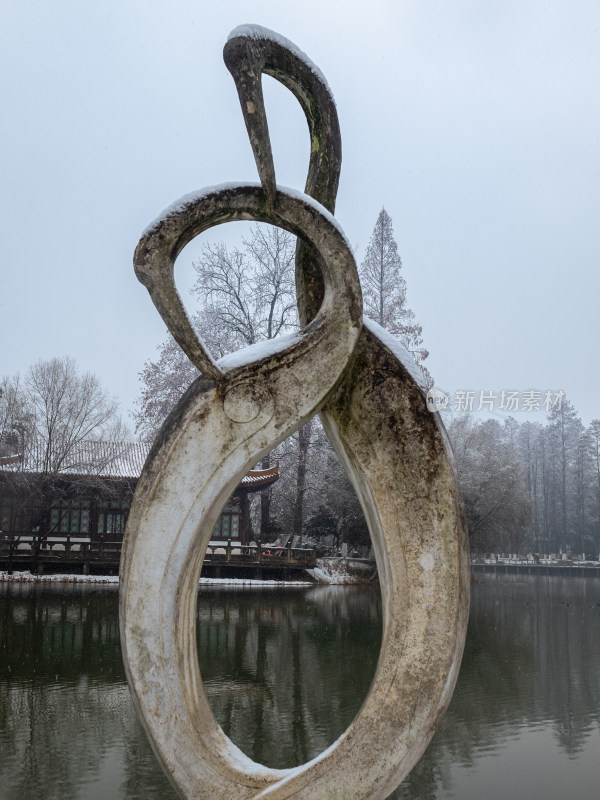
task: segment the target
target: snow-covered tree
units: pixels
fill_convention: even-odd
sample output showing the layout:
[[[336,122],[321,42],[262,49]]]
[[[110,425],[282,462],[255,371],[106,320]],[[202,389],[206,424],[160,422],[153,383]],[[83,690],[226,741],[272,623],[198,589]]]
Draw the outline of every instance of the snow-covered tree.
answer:
[[[597,552],[600,547],[600,419],[593,419],[588,428],[591,447],[592,471],[590,477],[590,501],[591,533],[593,537],[594,544]]]
[[[163,422],[190,385],[199,376],[199,371],[189,359],[171,335],[167,334],[166,339],[158,346],[158,357],[154,360],[148,360],[139,374],[141,385],[140,397],[136,401],[137,408],[133,415],[136,422],[136,432],[148,441],[153,441]],[[195,314],[192,319],[192,323],[214,358],[219,358],[236,349],[236,339],[227,326],[223,325],[220,314],[211,307],[206,307],[201,314]]]
[[[21,377],[17,375],[10,377],[5,375],[0,381],[0,457],[13,456],[22,452],[25,444],[25,434],[31,426],[31,420]]]
[[[580,452],[580,438],[584,431],[582,423],[572,403],[564,397],[561,403],[550,410],[546,429],[549,463],[547,467],[549,504],[551,509],[552,524],[550,531],[550,537],[555,549],[568,548],[574,545],[576,523],[575,518],[576,497],[577,490],[575,481],[578,460],[585,457]]]
[[[212,314],[211,327],[218,326],[221,336],[226,338],[225,346],[232,350],[266,339],[271,339],[297,326],[294,281],[295,238],[284,229],[256,225],[250,237],[243,240],[244,248],[229,251],[223,243],[205,246],[195,267],[198,279],[192,292],[198,296],[202,308],[208,306]]]
[[[27,430],[26,439],[37,448],[42,455],[37,460],[38,471],[49,474],[57,474],[76,468],[94,475],[103,469],[108,464],[98,462],[92,451],[89,456],[89,463],[82,463],[82,444],[94,440],[121,442],[128,433],[118,413],[118,404],[102,386],[98,378],[90,373],[80,373],[73,358],[65,357],[39,361],[31,366],[26,376],[24,388],[27,414],[26,420]]]
[[[423,347],[422,326],[416,322],[414,313],[407,307],[406,296],[406,283],[401,273],[402,263],[393,233],[392,220],[383,207],[379,214],[359,271],[363,295],[364,313],[390,332],[396,335],[411,354],[421,369],[428,384],[433,385],[432,377],[423,363],[429,352]]]
[[[471,545],[474,552],[498,551],[519,552],[529,528],[532,504],[527,485],[527,476],[517,448],[511,425],[502,426],[495,420],[474,422],[471,415],[466,414],[451,420],[447,428],[454,452],[459,480],[464,502]]]

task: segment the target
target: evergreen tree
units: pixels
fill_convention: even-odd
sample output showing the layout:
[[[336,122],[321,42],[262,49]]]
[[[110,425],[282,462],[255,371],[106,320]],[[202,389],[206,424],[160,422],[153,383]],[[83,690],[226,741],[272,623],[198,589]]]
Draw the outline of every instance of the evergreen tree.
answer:
[[[593,419],[590,423],[588,430],[591,444],[591,450],[592,468],[590,476],[590,500],[591,532],[595,549],[597,554],[600,547],[600,419]]]
[[[472,552],[481,553],[493,551],[520,552],[531,523],[532,502],[528,488],[526,470],[518,451],[517,438],[513,420],[502,426],[495,420],[473,422],[472,415],[466,414],[450,421],[447,429],[456,461],[457,471],[464,502]]]
[[[576,478],[578,441],[584,429],[575,409],[568,399],[563,398],[561,404],[550,410],[546,430],[549,446],[549,455],[552,462],[548,471],[552,481],[551,492],[552,516],[551,539],[556,549],[563,548],[567,549],[575,545],[574,541],[576,524]]]
[[[393,234],[392,220],[383,207],[379,214],[363,261],[359,270],[363,295],[364,313],[397,337],[411,354],[423,373],[428,385],[433,386],[433,380],[423,361],[428,357],[428,351],[422,347],[422,326],[416,322],[414,313],[406,306],[406,283],[401,274],[402,263]]]

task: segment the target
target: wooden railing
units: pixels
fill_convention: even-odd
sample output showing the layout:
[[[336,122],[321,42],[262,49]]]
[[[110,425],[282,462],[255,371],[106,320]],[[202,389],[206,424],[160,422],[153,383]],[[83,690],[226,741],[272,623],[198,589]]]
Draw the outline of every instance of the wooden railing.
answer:
[[[205,557],[205,563],[230,562],[253,564],[262,564],[266,566],[297,566],[314,567],[316,563],[316,552],[314,548],[292,548],[291,546],[283,547],[268,545],[239,545],[230,542],[222,544],[214,543],[208,545]]]
[[[122,540],[107,540],[92,541],[79,537],[58,537],[38,538],[34,536],[9,537],[0,535],[0,569],[11,568],[12,563],[26,564],[37,561],[48,564],[55,563],[92,563],[118,565],[121,553]],[[310,568],[316,565],[316,551],[312,548],[303,548],[281,547],[269,545],[239,545],[228,541],[228,543],[209,543],[205,556],[206,565],[257,566],[276,569],[293,568]]]
[[[0,537],[0,560],[4,561],[11,557],[20,561],[38,557],[48,561],[54,560],[59,561],[115,560],[116,563],[120,558],[122,544],[121,540],[108,540],[92,541],[77,537],[57,537],[47,538],[31,536],[27,537]]]

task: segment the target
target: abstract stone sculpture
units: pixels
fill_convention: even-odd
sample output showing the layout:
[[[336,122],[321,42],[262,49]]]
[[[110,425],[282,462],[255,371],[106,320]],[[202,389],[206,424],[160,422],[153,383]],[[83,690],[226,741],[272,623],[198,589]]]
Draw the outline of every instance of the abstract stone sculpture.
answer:
[[[335,105],[322,73],[292,43],[263,28],[245,25],[231,33],[223,54],[237,87],[261,183],[209,189],[168,209],[144,234],[135,253],[135,270],[178,343],[202,372],[164,424],[139,481],[126,530],[121,570],[121,637],[128,678],[138,712],[165,771],[183,798],[298,800],[386,798],[419,760],[448,705],[458,672],[468,617],[469,570],[465,524],[449,448],[439,415],[428,412],[417,368],[400,344],[377,325],[361,318],[362,305],[354,257],[333,217],[341,160],[341,143]],[[317,412],[360,497],[373,541],[382,592],[384,622],[380,656],[373,684],[354,722],[330,748],[297,769],[273,770],[250,760],[226,737],[212,714],[203,689],[196,650],[196,608],[198,581],[205,550],[223,505],[249,467]],[[283,227],[300,237],[296,260],[301,332],[213,361],[194,333],[174,284],[173,266],[178,253],[196,235],[216,224],[239,219],[259,220]],[[262,72],[274,76],[294,93],[306,113],[311,139],[311,156],[305,194],[277,187],[261,87]]]

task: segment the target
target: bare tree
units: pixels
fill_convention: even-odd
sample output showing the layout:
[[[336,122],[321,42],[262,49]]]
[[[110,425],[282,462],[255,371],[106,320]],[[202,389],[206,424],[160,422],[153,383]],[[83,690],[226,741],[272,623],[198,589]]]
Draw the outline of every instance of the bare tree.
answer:
[[[593,419],[590,423],[588,430],[590,438],[591,446],[592,469],[590,499],[592,523],[592,534],[597,551],[600,546],[600,419]]]
[[[548,446],[548,452],[551,462],[548,466],[549,490],[552,513],[551,540],[557,551],[560,547],[566,549],[571,545],[576,524],[575,520],[576,492],[575,483],[578,443],[579,438],[584,430],[583,425],[570,401],[563,397],[561,403],[550,410],[545,433]]]
[[[12,530],[29,531],[34,537],[34,555],[38,556],[42,544],[51,532],[53,524],[47,510],[58,501],[72,498],[75,492],[85,492],[91,486],[110,497],[112,490],[103,473],[122,455],[124,439],[128,434],[117,412],[117,404],[102,387],[97,377],[88,373],[79,373],[72,358],[40,360],[28,370],[24,382],[18,376],[2,379],[0,402],[0,441],[2,449],[0,453],[1,487],[7,503],[5,509],[20,524]],[[63,477],[72,473],[78,475],[76,487]]]
[[[532,510],[530,533],[532,552],[546,552],[548,548],[547,535],[547,526],[545,522],[544,507],[541,488],[543,484],[544,468],[544,428],[540,422],[525,421],[519,425],[514,438],[525,473],[526,484],[530,499]]]
[[[295,542],[301,542],[307,538],[324,549],[333,546],[335,550],[344,542],[353,546],[362,546],[366,554],[370,544],[369,534],[360,503],[345,471],[327,437],[318,417],[314,417],[310,423],[284,442],[276,451],[276,456],[280,461],[280,479],[273,487],[273,506],[272,513],[284,531],[294,533]]]
[[[379,214],[364,258],[359,270],[365,314],[399,338],[402,343],[409,351],[421,369],[428,384],[433,386],[433,379],[423,363],[429,353],[422,345],[422,326],[416,322],[414,313],[406,306],[406,283],[401,274],[402,263],[394,237],[391,218],[383,208]]]
[[[39,361],[30,367],[23,381],[18,374],[0,379],[0,457],[20,456],[23,465],[30,461],[35,463],[35,472],[53,475],[70,471],[97,473],[106,465],[98,461],[99,448],[81,446],[92,441],[120,442],[129,434],[117,412],[117,403],[102,387],[98,378],[90,373],[80,374],[73,359],[66,357]]]
[[[584,560],[589,549],[588,542],[594,542],[591,506],[593,463],[593,443],[590,431],[581,424],[579,432],[576,436],[573,451],[573,484],[572,527],[573,534],[570,538],[570,545],[575,546],[579,537],[581,554]]]
[[[270,226],[266,228],[256,225],[250,238],[242,240],[246,249],[229,251],[223,243],[205,246],[199,261],[195,266],[198,277],[193,291],[199,298],[204,307],[208,306],[213,314],[213,325],[218,324],[222,334],[229,336],[228,345],[233,349],[238,346],[249,345],[265,339],[271,339],[297,326],[293,277],[294,255],[294,237],[286,231]]]
[[[86,449],[81,447],[82,443],[94,440],[122,441],[127,433],[118,414],[118,404],[102,387],[98,378],[90,373],[79,373],[73,359],[68,357],[39,361],[29,369],[25,382],[26,400],[30,427],[28,441],[38,449],[38,471],[48,474],[75,471],[99,472],[99,464],[95,463],[94,448]]]
[[[306,490],[306,479],[307,465],[313,425],[313,419],[308,422],[298,430],[298,461],[296,473],[296,489],[294,503],[294,513],[293,536],[302,539],[304,518],[304,501]]]
[[[256,276],[253,287],[261,300],[262,306],[259,316],[264,333],[264,338],[271,339],[288,330],[298,327],[298,323],[295,299],[294,271],[295,251],[295,238],[285,230],[275,227],[256,226],[252,238],[243,241],[256,268]]]
[[[271,512],[280,527],[292,535],[297,546],[301,545],[305,529],[306,508],[310,506],[315,489],[315,483],[313,479],[313,456],[321,445],[317,440],[323,432],[317,417],[310,420],[295,433],[289,437],[271,453],[271,457],[277,459],[280,464],[280,479],[272,488],[272,501]],[[316,492],[321,495],[326,481],[325,477],[321,472],[319,484],[316,488]]]

